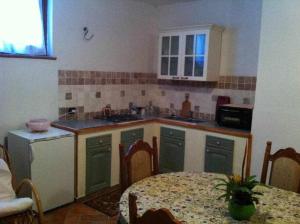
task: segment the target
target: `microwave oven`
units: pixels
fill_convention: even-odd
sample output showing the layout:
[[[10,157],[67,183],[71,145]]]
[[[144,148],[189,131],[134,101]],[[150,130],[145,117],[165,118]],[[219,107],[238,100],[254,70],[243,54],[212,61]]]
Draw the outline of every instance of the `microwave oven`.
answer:
[[[253,105],[245,105],[227,104],[223,104],[225,105],[218,106],[216,113],[216,120],[218,124],[218,125],[227,127],[240,129],[247,130],[251,130],[252,118],[253,109]]]

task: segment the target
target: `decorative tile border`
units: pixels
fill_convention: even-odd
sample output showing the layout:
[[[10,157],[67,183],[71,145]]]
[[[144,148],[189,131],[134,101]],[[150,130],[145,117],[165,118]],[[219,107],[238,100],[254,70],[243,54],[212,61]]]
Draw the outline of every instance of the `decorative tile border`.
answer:
[[[156,84],[157,82],[156,74],[152,73],[138,73],[118,72],[114,72],[92,71],[79,71],[59,70],[58,77],[59,85],[96,85],[131,84]]]
[[[196,81],[174,80],[167,80],[157,79],[157,75],[154,73],[140,73],[132,72],[134,73],[124,72],[114,72],[92,71],[79,71],[63,70],[59,70],[58,79],[60,85],[97,85],[132,84],[151,84],[183,86],[187,86],[205,88],[233,89],[234,90],[250,90],[254,91],[256,88],[256,76],[220,76],[219,82],[206,82]]]

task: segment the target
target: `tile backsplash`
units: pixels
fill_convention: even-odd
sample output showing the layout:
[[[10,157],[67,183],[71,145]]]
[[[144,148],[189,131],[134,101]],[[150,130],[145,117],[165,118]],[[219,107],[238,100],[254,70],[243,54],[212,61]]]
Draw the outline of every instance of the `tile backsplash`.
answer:
[[[214,119],[216,100],[218,95],[222,95],[231,96],[232,103],[243,104],[241,103],[253,104],[254,102],[256,83],[256,77],[232,76],[220,76],[219,82],[198,82],[188,81],[158,80],[156,74],[152,73],[105,72],[99,71],[79,71],[61,70],[58,72],[59,88],[59,115],[61,119],[89,119],[95,116],[100,116],[102,108],[107,104],[111,104],[112,109],[116,111],[123,111],[127,109],[129,102],[133,102],[138,106],[145,106],[151,100],[154,105],[159,107],[161,113],[169,113],[171,104],[178,114],[180,113],[181,103],[184,101],[186,93],[190,95],[190,99],[195,117],[210,119]],[[77,108],[77,114],[71,117],[67,115],[68,108]]]

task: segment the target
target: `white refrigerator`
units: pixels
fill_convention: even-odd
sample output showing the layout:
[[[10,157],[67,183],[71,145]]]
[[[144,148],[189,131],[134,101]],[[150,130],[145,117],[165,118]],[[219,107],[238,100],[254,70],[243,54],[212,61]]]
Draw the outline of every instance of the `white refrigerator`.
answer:
[[[51,127],[47,132],[33,133],[27,130],[22,130],[10,131],[8,135],[8,150],[11,156],[13,172],[15,172],[17,183],[18,183],[24,178],[28,178],[32,180],[39,193],[44,211],[52,209],[74,201],[74,154],[75,150],[74,139],[74,133]],[[31,192],[25,192],[25,196],[31,196]]]

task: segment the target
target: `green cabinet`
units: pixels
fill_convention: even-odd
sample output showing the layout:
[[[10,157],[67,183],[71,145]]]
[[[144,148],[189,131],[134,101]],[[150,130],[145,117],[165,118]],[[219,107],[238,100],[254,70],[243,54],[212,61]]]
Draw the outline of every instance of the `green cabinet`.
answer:
[[[160,142],[160,148],[159,165],[159,169],[161,173],[176,172],[183,171],[184,169],[185,144],[185,132],[181,130],[174,129],[163,127],[161,127]]]
[[[86,139],[86,194],[94,192],[106,187],[110,186],[111,176],[111,157],[112,139],[112,135],[104,135],[102,136],[92,137]]]
[[[231,175],[232,173],[233,163],[233,159],[234,141],[229,139],[227,139],[211,136],[206,136],[205,157],[205,172],[210,172],[221,173]]]
[[[121,132],[121,143],[124,147],[125,151],[125,153],[127,152],[130,146],[138,140],[143,140],[144,134],[144,129],[142,128],[137,128],[139,129],[135,129]]]

